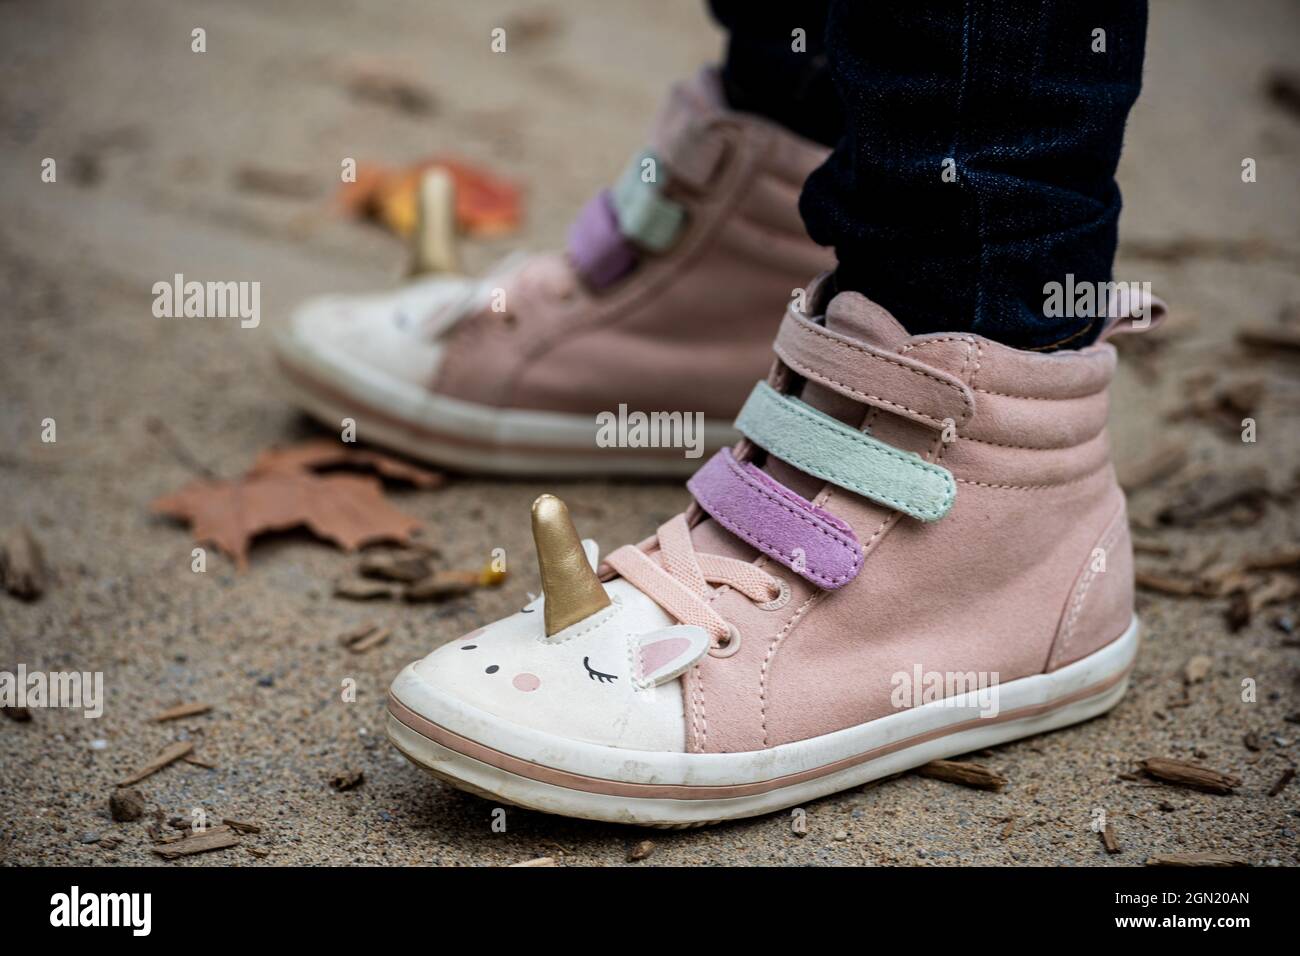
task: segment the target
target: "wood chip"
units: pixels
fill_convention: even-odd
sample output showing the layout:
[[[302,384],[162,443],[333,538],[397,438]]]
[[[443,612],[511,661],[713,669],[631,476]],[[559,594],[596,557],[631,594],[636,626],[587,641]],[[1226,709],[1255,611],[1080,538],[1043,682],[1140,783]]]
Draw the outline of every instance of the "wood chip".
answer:
[[[1133,542],[1133,548],[1135,553],[1148,554],[1156,556],[1171,556],[1174,552],[1173,548],[1166,544],[1135,539]]]
[[[1224,854],[1209,852],[1204,853],[1174,854],[1153,856],[1146,861],[1146,866],[1177,867],[1237,867],[1250,865],[1246,860]]]
[[[1175,577],[1138,570],[1135,575],[1137,587],[1141,589],[1177,596],[1191,596],[1200,593],[1196,579],[1181,577]]]
[[[1113,855],[1121,853],[1122,849],[1117,839],[1112,822],[1108,821],[1100,833],[1101,841],[1105,850],[1108,854]]]
[[[393,582],[412,583],[428,578],[432,572],[428,556],[417,552],[402,552],[398,553],[381,553],[364,555],[359,564],[358,570],[362,577]]]
[[[1251,467],[1235,472],[1224,472],[1217,470],[1205,470],[1184,482],[1169,495],[1170,501],[1157,512],[1156,519],[1160,524],[1184,527],[1194,526],[1211,520],[1228,521],[1242,525],[1252,524],[1263,516],[1267,504],[1273,497],[1268,474],[1263,468]]]
[[[558,865],[553,857],[543,857],[517,863],[510,864],[510,867],[553,867]]]
[[[32,718],[30,710],[24,706],[5,706],[0,708],[0,711],[8,718],[16,722],[21,723],[31,722]]]
[[[936,760],[918,767],[915,772],[925,777],[946,781],[985,790],[1000,791],[1007,782],[1006,778],[995,771],[976,763],[945,760]]]
[[[1009,838],[1015,829],[1016,821],[1015,817],[1011,817],[1006,820],[1002,829],[1000,832],[1000,839],[1005,840]]]
[[[0,541],[0,582],[8,593],[23,600],[36,600],[45,590],[47,575],[42,550],[28,529],[20,526],[9,531]]]
[[[1152,777],[1165,782],[1220,795],[1230,794],[1241,785],[1241,779],[1236,776],[1177,759],[1160,757],[1151,757],[1140,762],[1141,769]]]
[[[211,827],[201,832],[197,832],[173,842],[153,847],[153,852],[167,860],[173,860],[182,857],[231,847],[239,844],[238,836],[232,828],[223,825]]]
[[[239,833],[252,834],[260,833],[261,829],[260,825],[228,818],[223,818],[222,824],[230,827]]]
[[[364,771],[345,768],[331,778],[329,782],[331,787],[340,792],[353,789],[364,782]]]
[[[194,754],[188,754],[181,758],[183,762],[192,765],[207,769],[215,770],[217,768],[215,764],[205,759]]]
[[[154,812],[152,821],[148,829],[148,835],[151,841],[155,843],[164,842],[165,838],[165,833],[164,829],[165,821],[165,814],[161,808],[156,808]]]
[[[1237,328],[1236,337],[1238,342],[1252,348],[1286,353],[1300,351],[1300,329],[1257,323],[1249,323]]]
[[[1225,611],[1225,621],[1230,631],[1234,633],[1249,625],[1252,617],[1249,595],[1243,591],[1233,593],[1230,597],[1229,603]]]
[[[425,579],[408,586],[403,593],[404,599],[409,602],[438,601],[465,594],[480,586],[481,577],[479,572],[454,571],[439,571]]]
[[[1234,590],[1230,593],[1230,602],[1225,614],[1229,628],[1235,632],[1248,625],[1259,611],[1273,604],[1288,601],[1300,594],[1300,581],[1289,575],[1277,573],[1267,577],[1233,583]]]
[[[152,761],[126,778],[118,782],[119,787],[129,786],[144,779],[190,753],[195,746],[193,741],[179,741],[169,745]]]
[[[339,643],[353,653],[360,654],[384,643],[391,636],[393,628],[369,623],[339,636]]]
[[[398,585],[391,583],[362,578],[344,578],[335,582],[333,594],[337,597],[352,600],[395,599],[402,595],[402,590]]]
[[[263,848],[254,847],[246,847],[247,852],[256,858],[263,859],[270,855],[270,851]]]
[[[176,719],[204,714],[212,709],[211,704],[199,703],[189,703],[176,705],[156,715],[153,720],[160,723]]]
[[[1253,731],[1244,734],[1243,743],[1246,748],[1254,752],[1259,752],[1262,748],[1258,735]]]
[[[1300,570],[1300,547],[1291,546],[1275,551],[1248,557],[1242,561],[1240,566],[1242,570],[1250,571],[1289,570]]]
[[[1292,767],[1288,767],[1283,772],[1279,779],[1273,785],[1268,792],[1269,797],[1278,796],[1288,785],[1296,775],[1296,770]]]
[[[1127,492],[1132,493],[1142,488],[1159,483],[1177,474],[1184,466],[1189,458],[1186,448],[1181,445],[1167,445],[1142,459],[1119,469],[1121,487]]]
[[[645,859],[651,855],[655,849],[655,845],[652,841],[644,840],[639,842],[630,849],[627,854],[627,862],[635,862]]]
[[[1206,655],[1194,655],[1185,665],[1183,677],[1185,685],[1192,685],[1202,682],[1211,672],[1213,665],[1212,659]]]

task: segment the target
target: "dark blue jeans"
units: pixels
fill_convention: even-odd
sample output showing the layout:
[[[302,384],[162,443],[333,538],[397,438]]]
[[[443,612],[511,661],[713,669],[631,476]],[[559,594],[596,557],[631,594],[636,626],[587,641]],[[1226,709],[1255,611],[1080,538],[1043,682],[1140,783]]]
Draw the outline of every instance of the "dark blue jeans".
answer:
[[[1146,0],[820,0],[796,4],[740,0],[709,0],[715,15],[730,33],[722,80],[734,108],[763,114],[802,134],[835,147],[830,159],[806,181],[800,209],[811,238],[836,249],[838,287],[857,290],[889,309],[911,332],[970,331],[1021,349],[1077,348],[1089,344],[1100,333],[1101,317],[1049,315],[1045,285],[1110,281],[1121,201],[1114,177],[1127,115],[1140,89],[1147,15]],[[795,29],[805,30],[806,50],[792,50]]]

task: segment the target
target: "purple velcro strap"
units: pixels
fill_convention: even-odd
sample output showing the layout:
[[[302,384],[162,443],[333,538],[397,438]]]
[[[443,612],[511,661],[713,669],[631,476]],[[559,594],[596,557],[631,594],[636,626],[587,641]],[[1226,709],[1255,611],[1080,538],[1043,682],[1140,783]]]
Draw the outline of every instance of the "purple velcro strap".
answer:
[[[862,548],[849,525],[789,489],[750,463],[738,464],[729,449],[721,449],[688,482],[688,488],[700,506],[726,529],[810,582],[826,590],[838,589],[856,577],[864,561]]]
[[[605,288],[627,273],[637,261],[636,248],[621,234],[609,190],[602,190],[585,205],[571,226],[568,237],[568,254],[577,272],[588,285],[597,290]]]

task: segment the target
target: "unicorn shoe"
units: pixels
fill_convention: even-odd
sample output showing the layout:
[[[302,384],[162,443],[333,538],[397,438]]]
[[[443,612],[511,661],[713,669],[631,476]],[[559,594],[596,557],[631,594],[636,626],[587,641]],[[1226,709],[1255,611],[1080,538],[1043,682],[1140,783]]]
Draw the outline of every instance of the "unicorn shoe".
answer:
[[[969,334],[909,335],[886,311],[852,291],[825,302],[817,284],[808,291],[815,320],[788,308],[776,339],[777,363],[746,401],[736,423],[745,440],[711,458],[688,483],[695,503],[642,544],[615,549],[598,567],[592,543],[584,548],[557,499],[539,498],[532,514],[544,595],[521,612],[446,644],[402,671],[390,687],[389,737],[411,760],[458,786],[509,803],[583,818],[665,826],[698,824],[775,811],[925,764],[1102,715],[1121,699],[1138,645],[1131,548],[1123,495],[1115,479],[1106,432],[1107,390],[1116,366],[1116,350],[1105,341],[1078,351],[1027,353]],[[1143,323],[1113,323],[1104,337]]]
[[[765,372],[779,309],[811,274],[830,266],[832,253],[807,238],[796,206],[802,183],[829,151],[757,116],[726,109],[715,73],[707,71],[674,89],[653,127],[650,149],[634,157],[616,185],[593,198],[573,223],[566,252],[513,259],[483,279],[427,278],[390,295],[323,298],[300,307],[277,337],[277,361],[294,401],[333,428],[348,416],[357,422],[359,437],[435,463],[460,469],[503,474],[691,474],[705,454],[736,440],[731,422],[753,382]]]

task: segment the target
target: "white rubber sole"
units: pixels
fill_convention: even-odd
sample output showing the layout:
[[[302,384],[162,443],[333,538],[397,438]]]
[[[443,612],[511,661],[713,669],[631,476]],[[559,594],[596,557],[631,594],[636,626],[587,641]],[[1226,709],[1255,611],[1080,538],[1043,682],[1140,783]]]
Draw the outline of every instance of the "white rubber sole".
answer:
[[[595,416],[494,407],[447,397],[383,374],[361,363],[322,356],[291,335],[281,335],[276,342],[280,381],[289,400],[332,429],[338,429],[344,417],[357,421],[357,438],[436,465],[469,472],[509,476],[622,476],[683,478],[691,475],[715,450],[735,444],[740,435],[728,421],[704,420],[700,455],[688,457],[684,448],[599,447],[596,440],[600,428]]]
[[[996,714],[987,710],[975,692],[922,705],[826,735],[752,752],[707,754],[634,751],[563,738],[501,720],[484,711],[436,694],[409,666],[393,681],[386,727],[389,738],[412,762],[458,787],[491,799],[546,812],[601,821],[668,827],[692,826],[773,812],[942,759],[1068,726],[1107,712],[1123,697],[1140,638],[1136,617],[1123,635],[1091,655],[1056,671],[1007,682],[998,686]]]

